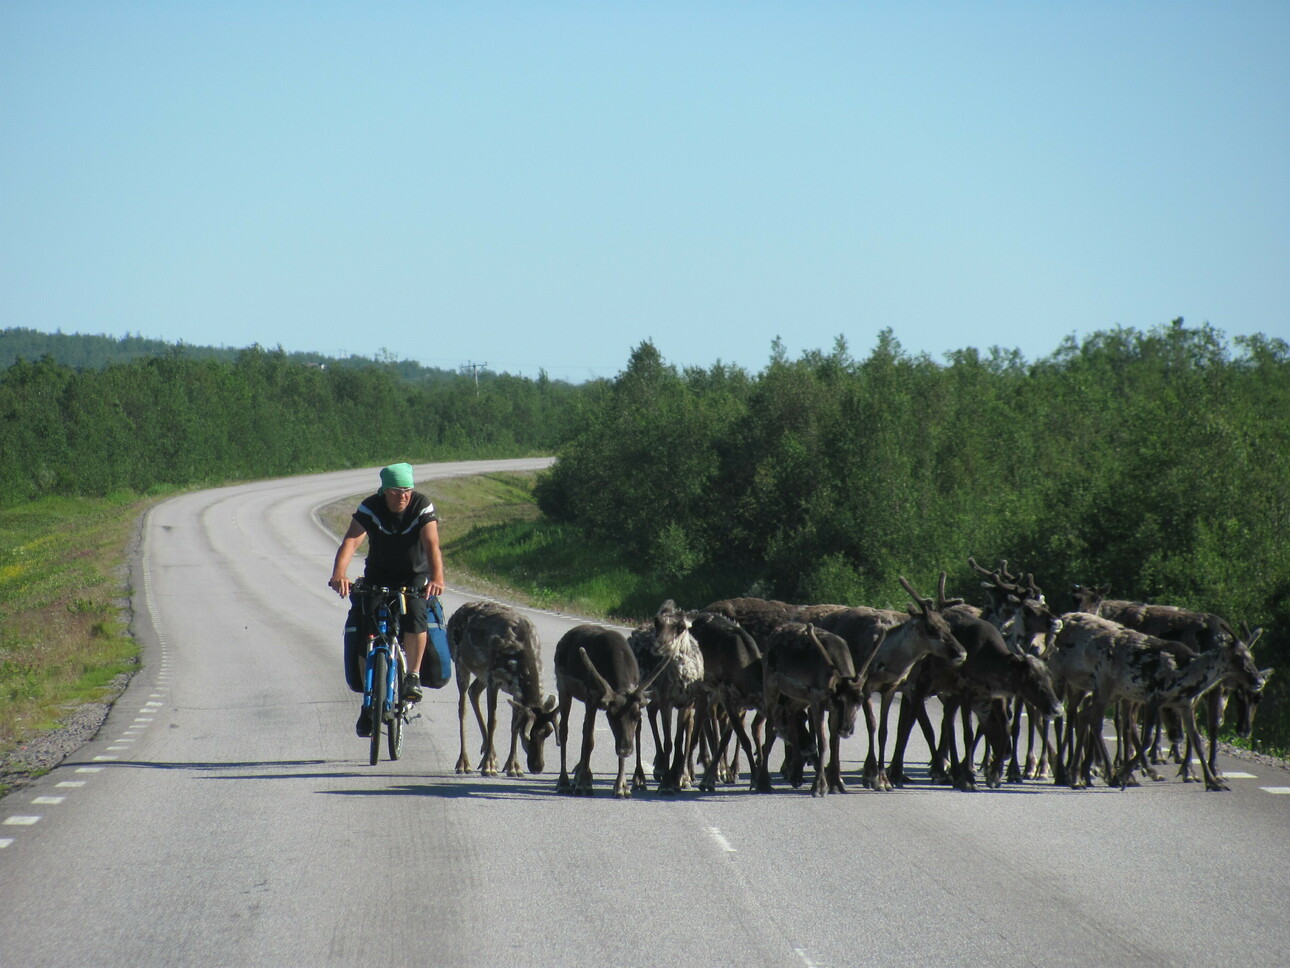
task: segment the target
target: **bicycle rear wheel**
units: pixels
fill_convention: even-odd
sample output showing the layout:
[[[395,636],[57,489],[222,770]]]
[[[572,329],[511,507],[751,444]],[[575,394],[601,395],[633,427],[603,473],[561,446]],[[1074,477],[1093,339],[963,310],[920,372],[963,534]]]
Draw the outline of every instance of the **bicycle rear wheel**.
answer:
[[[378,763],[381,740],[387,714],[388,676],[388,656],[383,650],[376,650],[372,657],[372,685],[370,759],[370,766]]]

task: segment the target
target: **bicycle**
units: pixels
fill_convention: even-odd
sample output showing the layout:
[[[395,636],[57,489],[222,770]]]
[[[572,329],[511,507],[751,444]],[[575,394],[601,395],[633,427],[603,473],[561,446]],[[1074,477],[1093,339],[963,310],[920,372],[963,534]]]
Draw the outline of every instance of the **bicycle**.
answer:
[[[410,594],[420,595],[424,590],[409,586],[395,587],[369,584],[361,579],[351,585],[351,600],[363,599],[363,610],[369,616],[374,632],[368,636],[365,671],[363,707],[372,726],[369,763],[374,766],[378,761],[382,734],[386,736],[389,759],[398,761],[403,749],[403,726],[412,720],[411,711],[416,703],[405,699],[402,694],[404,678],[407,672],[405,655],[401,642],[400,616],[406,613],[406,596]]]

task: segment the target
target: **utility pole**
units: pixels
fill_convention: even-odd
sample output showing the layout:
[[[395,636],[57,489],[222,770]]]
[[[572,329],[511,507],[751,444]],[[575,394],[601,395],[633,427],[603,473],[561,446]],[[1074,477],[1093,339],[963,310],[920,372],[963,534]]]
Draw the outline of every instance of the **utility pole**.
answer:
[[[473,375],[476,392],[478,396],[478,375],[479,371],[487,366],[487,363],[480,363],[468,362],[461,365],[459,368],[462,373],[470,371]]]

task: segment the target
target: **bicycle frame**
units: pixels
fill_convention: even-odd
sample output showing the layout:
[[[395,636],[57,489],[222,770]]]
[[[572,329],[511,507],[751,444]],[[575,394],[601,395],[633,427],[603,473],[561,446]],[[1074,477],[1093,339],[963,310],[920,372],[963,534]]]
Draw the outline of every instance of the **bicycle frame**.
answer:
[[[406,595],[422,593],[416,588],[378,586],[356,581],[351,594],[364,598],[364,612],[369,616],[373,633],[369,634],[364,675],[363,707],[372,724],[370,763],[374,766],[378,760],[382,732],[388,732],[388,748],[390,759],[398,760],[402,749],[402,726],[411,719],[410,710],[414,704],[403,699],[402,686],[407,670],[407,663],[401,640],[400,616],[406,613]]]
[[[365,672],[364,708],[370,712],[376,689],[383,687],[385,695],[385,709],[397,711],[400,698],[398,686],[406,671],[406,657],[401,643],[400,626],[396,613],[392,615],[389,601],[375,597],[396,590],[372,587],[369,592],[376,603],[373,619],[376,630],[375,634],[369,638]],[[378,652],[384,652],[388,673],[385,684],[373,683],[374,659]]]

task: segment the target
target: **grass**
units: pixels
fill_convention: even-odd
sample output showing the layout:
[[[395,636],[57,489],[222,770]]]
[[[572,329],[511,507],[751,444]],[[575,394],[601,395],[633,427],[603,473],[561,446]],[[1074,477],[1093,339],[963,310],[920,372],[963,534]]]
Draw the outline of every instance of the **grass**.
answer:
[[[138,648],[128,633],[128,548],[140,515],[155,499],[130,494],[98,499],[51,496],[19,506],[0,509],[0,759],[7,756],[33,735],[56,728],[80,705],[112,699],[121,687],[122,675],[137,667]]]

